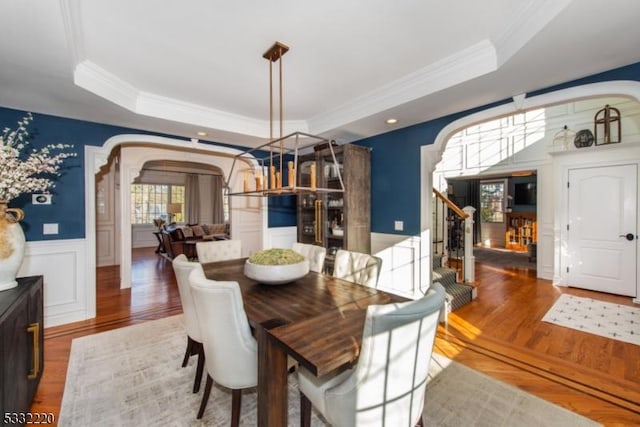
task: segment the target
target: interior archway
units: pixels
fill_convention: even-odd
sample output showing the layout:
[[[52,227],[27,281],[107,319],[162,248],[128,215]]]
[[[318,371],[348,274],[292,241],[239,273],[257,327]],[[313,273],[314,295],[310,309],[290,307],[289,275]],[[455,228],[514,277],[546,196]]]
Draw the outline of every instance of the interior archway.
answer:
[[[433,183],[433,173],[437,165],[441,160],[447,143],[452,136],[459,131],[473,125],[538,108],[548,107],[565,103],[595,98],[612,97],[626,97],[640,102],[640,82],[632,81],[611,81],[573,87],[543,94],[528,98],[524,95],[514,96],[511,102],[474,113],[451,122],[440,131],[432,144],[422,146],[421,153],[421,227],[423,231],[423,238],[431,240],[430,231],[432,227],[432,209],[431,202]],[[554,259],[558,243],[555,239],[557,225],[551,217],[544,228],[539,228],[538,233],[543,235],[546,240],[544,244],[549,245],[551,254],[546,265],[538,257],[538,275],[543,278],[554,279],[555,269]],[[422,267],[431,272],[431,256],[422,257],[423,261]],[[547,189],[553,194],[553,183],[550,177],[553,171],[548,171]],[[430,249],[423,253],[431,254]],[[424,249],[429,242],[424,242]],[[429,272],[429,282],[431,277]]]
[[[109,138],[101,147],[85,146],[85,233],[87,262],[85,269],[87,318],[95,317],[96,297],[96,190],[96,175],[107,162],[113,149],[120,147],[140,148],[139,152],[129,161],[120,165],[120,188],[127,187],[122,183],[131,183],[144,164],[149,161],[166,159],[169,151],[175,160],[192,161],[196,159],[201,162],[208,157],[212,159],[208,163],[220,167],[230,188],[239,190],[242,185],[241,180],[230,174],[233,157],[244,151],[234,148],[200,143],[196,140],[188,141],[156,136],[146,135],[124,134]],[[243,225],[232,231],[240,237],[250,235],[256,245],[264,246],[267,227],[267,212],[266,205],[261,199],[253,198],[253,200],[242,200],[234,201],[231,222]],[[120,191],[120,204],[123,208],[120,214],[120,227],[122,231],[120,245],[120,278],[121,288],[130,288],[131,272],[131,229],[127,222],[129,217],[128,196],[125,191]]]
[[[176,194],[185,204],[185,209],[179,219],[179,223],[198,223],[203,224],[229,222],[228,200],[224,200],[224,173],[220,167],[202,162],[201,156],[193,161],[172,160],[173,155],[170,159],[146,161],[142,166],[139,174],[134,180],[134,184],[147,184],[151,185],[180,186],[185,190],[184,195],[180,192]],[[114,218],[115,214],[120,212],[120,205],[119,188],[114,182],[119,181],[118,177],[121,160],[121,150],[117,148],[113,151],[107,167],[101,169],[97,177],[97,221],[96,225],[97,267],[118,265],[120,245],[119,238],[121,233]],[[145,204],[138,209],[129,208],[136,220],[131,219],[132,237],[132,249],[153,246],[160,249],[160,236],[155,233],[157,226],[153,224],[156,219],[162,219],[168,222],[169,218],[158,213],[147,212],[147,209],[158,210],[160,206],[156,203],[150,205]],[[198,190],[187,192],[187,176],[196,176],[189,181],[198,185]],[[187,209],[187,203],[191,208]]]

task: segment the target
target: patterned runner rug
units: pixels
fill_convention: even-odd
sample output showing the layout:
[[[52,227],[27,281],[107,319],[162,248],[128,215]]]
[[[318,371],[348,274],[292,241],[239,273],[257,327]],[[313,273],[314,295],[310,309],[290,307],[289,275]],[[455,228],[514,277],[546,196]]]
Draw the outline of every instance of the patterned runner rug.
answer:
[[[493,248],[474,247],[473,252],[476,262],[502,268],[516,268],[521,269],[536,270],[536,264],[535,260],[529,260],[528,252],[516,252],[508,250]]]
[[[186,344],[186,336],[180,316],[174,316],[73,340],[66,382],[58,426],[133,426],[146,425],[169,426],[229,426],[231,410],[231,392],[220,387],[213,387],[207,408],[201,421],[195,418],[201,400],[204,382],[198,395],[191,392],[195,373],[195,356],[184,369],[180,367]],[[553,426],[595,426],[599,424],[513,387],[497,381],[442,356],[434,355],[431,365],[426,404],[424,412],[426,426]],[[242,395],[241,426],[256,426],[256,390],[249,390]],[[296,374],[289,376],[289,425],[297,426],[299,422],[299,403]],[[312,419],[312,426],[328,425],[314,412]]]
[[[640,308],[599,301],[589,298],[579,297],[563,293],[541,320],[566,327],[634,344],[640,345]]]

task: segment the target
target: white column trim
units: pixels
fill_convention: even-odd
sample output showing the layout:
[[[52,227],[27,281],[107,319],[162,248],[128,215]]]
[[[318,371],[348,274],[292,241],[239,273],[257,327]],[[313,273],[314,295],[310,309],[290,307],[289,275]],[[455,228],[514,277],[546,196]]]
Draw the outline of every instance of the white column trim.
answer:
[[[101,146],[85,146],[85,236],[87,260],[86,265],[87,290],[86,295],[87,313],[91,313],[91,317],[95,317],[96,297],[96,243],[95,176],[102,166],[106,164],[113,149],[122,144],[141,143],[162,147],[176,149],[192,154],[200,152],[227,157],[231,157],[243,152],[243,150],[217,145],[201,143],[194,139],[190,141],[164,137],[140,134],[121,134],[110,138]],[[120,191],[122,213],[120,217],[121,225],[120,262],[121,288],[127,288],[131,286],[131,229],[126,219],[130,217],[124,214],[129,208],[128,192]],[[123,167],[120,179],[121,189],[127,188],[123,183],[130,182],[139,172],[140,166],[137,171],[132,172]],[[263,231],[261,235],[261,240],[264,247],[266,240],[267,209],[262,209],[262,216]],[[145,161],[158,156],[150,155]],[[231,179],[227,175],[226,182]]]

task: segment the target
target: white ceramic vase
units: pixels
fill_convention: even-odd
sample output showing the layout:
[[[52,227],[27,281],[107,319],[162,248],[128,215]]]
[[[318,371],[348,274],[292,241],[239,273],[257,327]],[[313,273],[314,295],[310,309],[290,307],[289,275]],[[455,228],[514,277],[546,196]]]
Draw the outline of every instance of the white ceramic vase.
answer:
[[[6,202],[0,201],[0,291],[8,290],[17,286],[16,278],[24,257],[25,245],[25,238],[23,230],[19,223],[24,214],[21,209],[8,208]]]

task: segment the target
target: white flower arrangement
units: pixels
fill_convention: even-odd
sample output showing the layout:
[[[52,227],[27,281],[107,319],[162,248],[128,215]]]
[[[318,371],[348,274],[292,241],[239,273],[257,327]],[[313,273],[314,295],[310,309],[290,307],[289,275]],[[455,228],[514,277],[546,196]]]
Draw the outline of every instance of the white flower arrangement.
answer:
[[[18,121],[18,128],[14,130],[5,128],[0,136],[0,201],[7,202],[25,193],[44,192],[54,187],[54,181],[45,175],[59,176],[59,169],[64,159],[77,156],[77,153],[60,151],[73,147],[73,145],[65,144],[50,144],[38,149],[32,149],[28,154],[22,153],[29,145],[29,135],[27,128],[34,118],[29,112],[22,120]]]

